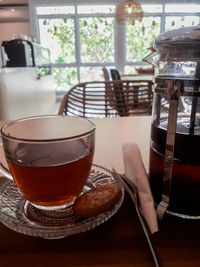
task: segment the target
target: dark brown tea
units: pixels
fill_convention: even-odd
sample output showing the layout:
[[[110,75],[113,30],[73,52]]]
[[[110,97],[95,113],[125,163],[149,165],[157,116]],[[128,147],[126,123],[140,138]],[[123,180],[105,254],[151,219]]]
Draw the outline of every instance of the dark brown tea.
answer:
[[[175,145],[173,166],[171,187],[170,200],[168,210],[179,214],[193,216],[200,216],[200,145],[200,128],[196,127],[194,134],[189,134],[188,119],[186,118],[182,118],[177,121],[177,130],[175,140]],[[161,201],[162,190],[163,186],[164,158],[166,139],[167,120],[162,120],[159,126],[152,124],[152,130],[151,134],[152,144],[150,154],[150,170],[149,175],[151,188],[154,199],[157,204]]]
[[[42,151],[41,145],[35,146],[31,149],[27,146],[17,151],[16,156],[17,161],[13,162],[8,162],[11,173],[17,185],[24,197],[32,203],[41,206],[54,206],[66,204],[72,201],[81,193],[89,174],[93,160],[94,148],[89,151],[89,149],[78,143],[73,143],[73,145],[67,147],[63,147],[63,151],[51,151],[51,147],[48,151]],[[24,163],[20,165],[20,161]]]

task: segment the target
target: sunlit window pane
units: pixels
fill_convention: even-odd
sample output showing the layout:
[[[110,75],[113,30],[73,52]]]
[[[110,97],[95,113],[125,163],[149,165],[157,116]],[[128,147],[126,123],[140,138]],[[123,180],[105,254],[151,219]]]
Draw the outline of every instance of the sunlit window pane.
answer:
[[[60,14],[74,14],[75,12],[75,7],[73,6],[46,6],[42,7],[36,7],[36,11],[37,15],[43,15]]]
[[[59,92],[60,91],[68,92],[66,91],[68,90],[76,84],[78,83],[78,81],[77,68],[69,67],[62,67],[64,68],[58,67],[60,68],[52,68],[52,72],[55,79],[57,88],[55,89]]]
[[[136,21],[134,25],[129,24],[128,26],[127,24],[126,45],[126,51],[127,49],[126,59],[127,61],[132,62],[141,61],[149,52],[148,48],[152,46],[155,39],[159,34],[160,32],[160,21],[161,21],[160,17],[144,17],[142,21],[142,23]]]
[[[87,6],[83,5],[85,6],[78,6],[78,10],[77,8],[79,14],[94,14],[101,13],[105,14],[106,13],[114,13],[115,11],[115,6],[113,5],[97,5]]]
[[[165,7],[165,11],[166,13],[173,12],[171,13],[178,12],[191,13],[200,12],[200,4],[167,4]]]
[[[163,10],[163,6],[161,5],[151,5],[143,4],[142,7],[144,13],[161,13]]]
[[[100,81],[104,80],[103,75],[102,67],[81,67],[80,70],[80,78],[81,82],[94,81]]]
[[[165,24],[166,31],[167,31],[183,27],[197,25],[199,24],[200,20],[198,16],[184,16],[180,17],[176,16],[169,16],[171,17],[166,17],[166,26]]]
[[[80,46],[81,62],[85,63],[88,62],[93,63],[114,62],[114,18],[97,18],[84,18],[80,19]]]
[[[163,25],[162,30],[166,31],[187,26],[198,25],[200,22],[200,16],[197,16],[200,11],[200,2],[196,1],[196,4],[179,4],[177,0],[175,4],[161,4],[161,2],[155,3],[146,1],[146,4],[142,4],[144,15],[142,22],[136,21],[134,25],[130,23],[126,26],[126,39],[124,40],[124,36],[119,36],[125,41],[124,45],[117,45],[115,49],[115,32],[118,28],[118,24],[115,21],[116,6],[111,3],[88,4],[84,5],[84,2],[77,5],[72,3],[68,6],[63,4],[60,7],[58,3],[54,5],[40,6],[36,7],[37,18],[39,22],[39,33],[42,46],[49,48],[51,53],[51,62],[56,64],[53,72],[56,82],[58,92],[66,91],[79,82],[95,80],[103,80],[102,64],[115,66],[115,57],[119,60],[118,55],[126,53],[126,66],[120,66],[120,68],[125,67],[125,73],[137,74],[139,68],[145,69],[144,65],[139,66],[143,58],[150,52],[149,48],[153,45],[155,38],[160,34],[161,24],[161,20]],[[125,51],[120,50],[125,46]],[[167,13],[162,17],[163,12]],[[147,69],[152,67],[148,65]]]
[[[39,22],[40,36],[41,44],[46,47],[50,49],[51,55],[51,61],[54,63],[71,63],[75,62],[75,39],[74,20],[72,19],[40,19]]]

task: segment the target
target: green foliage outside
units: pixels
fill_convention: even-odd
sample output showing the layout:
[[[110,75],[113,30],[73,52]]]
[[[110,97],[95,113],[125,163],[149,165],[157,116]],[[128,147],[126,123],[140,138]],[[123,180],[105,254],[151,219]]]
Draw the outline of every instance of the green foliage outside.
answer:
[[[80,38],[81,50],[80,48],[81,54],[81,62],[83,63],[90,62],[95,63],[110,62],[114,62],[114,18],[86,18],[84,19],[80,19]]]
[[[75,63],[75,36],[74,19],[44,19],[43,22],[43,27],[46,31],[46,36],[48,37],[47,41],[46,46],[50,49],[52,57],[52,62],[57,64],[68,63]],[[61,67],[57,68],[52,68],[52,72],[54,75],[56,81],[57,91],[62,90],[66,91],[70,87],[78,82],[77,75],[77,69],[72,67],[66,68]]]
[[[52,68],[52,72],[54,75],[56,82],[57,92],[62,91],[66,91],[71,87],[78,83],[78,81],[77,76],[78,78],[77,72],[77,68],[69,67],[61,67],[57,68]]]
[[[160,32],[160,18],[147,17],[143,17],[142,23],[136,21],[134,25],[133,26],[130,22],[127,28],[127,33],[126,37],[127,43],[127,51],[126,60],[129,62],[135,62],[140,61],[151,51],[147,50],[152,46],[155,39],[159,34]]]
[[[75,33],[74,20],[72,19],[45,19],[48,33],[48,35],[49,33],[52,39],[52,44],[55,46],[57,43],[57,47],[53,47],[54,51],[51,52],[56,53],[53,57],[57,57],[54,62],[55,63],[71,63],[75,62]]]
[[[108,18],[93,17],[89,18],[79,18],[80,48],[80,59],[82,63],[97,63],[114,62],[114,18]],[[53,63],[75,63],[76,58],[75,43],[75,30],[74,19],[45,19],[42,24],[40,24],[48,37],[48,43],[45,45],[50,48],[53,59]],[[141,61],[143,57],[147,55],[149,52],[148,48],[152,45],[153,41],[160,31],[160,18],[145,17],[142,22],[143,23],[136,22],[135,25],[129,24],[127,27],[126,41],[127,39],[127,53],[126,60],[130,62]],[[78,82],[78,71],[76,67],[61,67],[52,69],[55,77],[58,90],[65,90],[71,87]]]

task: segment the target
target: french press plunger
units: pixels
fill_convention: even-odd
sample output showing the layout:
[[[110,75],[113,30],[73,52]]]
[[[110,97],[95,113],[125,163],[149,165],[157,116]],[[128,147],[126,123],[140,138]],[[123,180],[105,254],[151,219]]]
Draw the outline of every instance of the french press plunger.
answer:
[[[200,26],[192,26],[170,31],[160,35],[155,41],[155,51],[143,59],[156,67],[156,75],[154,89],[153,116],[152,116],[151,139],[149,180],[152,192],[157,208],[158,217],[162,219],[165,212],[184,218],[195,219],[200,219]]]

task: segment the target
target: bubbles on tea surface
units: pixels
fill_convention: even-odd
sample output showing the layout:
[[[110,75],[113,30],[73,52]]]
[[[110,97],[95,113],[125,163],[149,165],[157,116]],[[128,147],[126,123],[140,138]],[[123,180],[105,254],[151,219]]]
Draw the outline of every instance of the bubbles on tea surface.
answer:
[[[89,154],[90,151],[82,140],[76,140],[69,142],[65,143],[33,144],[29,144],[23,147],[20,146],[20,147],[16,149],[15,160],[16,158],[15,163],[17,164],[35,167],[44,166],[42,167],[49,166],[53,166],[71,162],[75,161]]]
[[[189,134],[190,122],[190,118],[188,117],[184,118],[178,118],[177,120],[176,133]],[[194,130],[194,134],[196,135],[200,135],[200,123],[199,119],[196,119]],[[158,128],[161,128],[165,130],[167,130],[167,126],[168,120],[165,119],[160,122],[160,127]]]

